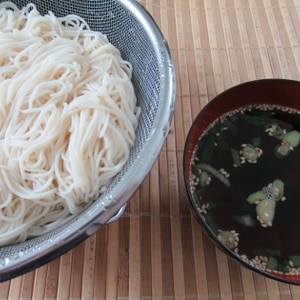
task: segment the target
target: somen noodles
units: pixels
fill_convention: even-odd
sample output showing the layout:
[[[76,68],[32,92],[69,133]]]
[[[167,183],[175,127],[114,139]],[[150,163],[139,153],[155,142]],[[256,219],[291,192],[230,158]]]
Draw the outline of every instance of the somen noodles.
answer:
[[[91,30],[86,22],[78,16],[57,17],[50,12],[43,17],[32,3],[21,9],[9,2],[5,2],[0,5],[0,239],[0,246],[23,241],[31,237],[37,236],[57,226],[68,216],[80,212],[83,206],[95,199],[107,186],[127,161],[130,149],[134,145],[139,110],[131,81],[132,67],[130,63],[123,60],[118,49],[109,43],[105,35]]]

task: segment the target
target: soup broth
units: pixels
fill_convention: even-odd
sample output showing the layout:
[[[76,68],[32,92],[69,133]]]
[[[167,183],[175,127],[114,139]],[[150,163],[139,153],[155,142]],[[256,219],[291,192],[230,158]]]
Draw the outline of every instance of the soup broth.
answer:
[[[280,107],[263,105],[230,112],[219,119],[201,136],[195,148],[192,159],[191,176],[191,188],[198,212],[205,223],[221,242],[244,260],[264,269],[286,273],[300,273],[300,244],[298,238],[300,234],[300,181],[299,177],[300,155],[300,115],[298,111]]]

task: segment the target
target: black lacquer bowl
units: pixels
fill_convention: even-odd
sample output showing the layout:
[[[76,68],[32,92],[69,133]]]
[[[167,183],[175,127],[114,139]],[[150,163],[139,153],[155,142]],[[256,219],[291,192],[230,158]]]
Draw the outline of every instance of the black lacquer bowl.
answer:
[[[186,141],[184,155],[184,173],[187,192],[196,217],[214,242],[231,257],[253,270],[274,279],[292,284],[300,284],[300,126],[300,82],[282,79],[264,79],[241,84],[227,90],[216,97],[203,108],[193,123]]]

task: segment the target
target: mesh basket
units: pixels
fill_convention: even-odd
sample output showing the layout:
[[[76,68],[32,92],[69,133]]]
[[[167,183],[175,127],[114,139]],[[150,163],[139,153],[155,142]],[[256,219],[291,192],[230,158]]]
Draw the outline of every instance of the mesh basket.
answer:
[[[0,248],[0,282],[18,276],[52,260],[70,249],[92,234],[103,225],[107,223],[128,200],[149,172],[159,153],[168,132],[170,123],[173,113],[175,94],[175,78],[173,66],[167,43],[151,17],[136,1],[120,0],[74,0],[70,1],[42,0],[31,1],[17,0],[13,2],[20,8],[29,2],[33,2],[41,14],[45,14],[51,11],[57,16],[64,16],[70,14],[77,14],[84,18],[92,29],[106,34],[110,42],[120,50],[123,58],[131,62],[133,66],[133,82],[141,113],[137,130],[136,142],[132,150],[128,161],[103,194],[77,216],[72,217],[56,229],[44,235],[19,244]]]

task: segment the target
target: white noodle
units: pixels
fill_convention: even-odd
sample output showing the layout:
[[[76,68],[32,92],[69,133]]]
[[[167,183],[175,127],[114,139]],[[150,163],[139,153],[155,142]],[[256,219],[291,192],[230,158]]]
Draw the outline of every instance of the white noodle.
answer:
[[[122,59],[119,51],[109,43],[105,35],[92,31],[83,19],[74,15],[58,18],[51,13],[41,16],[34,5],[30,4],[20,10],[10,2],[0,3],[0,200],[0,246],[23,241],[29,238],[40,235],[57,226],[68,216],[80,212],[84,205],[93,201],[119,171],[128,159],[130,149],[134,143],[139,110],[131,81],[132,67],[130,63]]]

